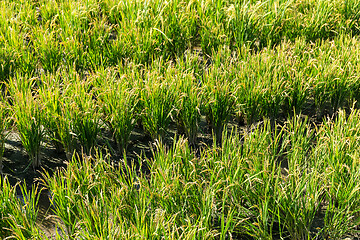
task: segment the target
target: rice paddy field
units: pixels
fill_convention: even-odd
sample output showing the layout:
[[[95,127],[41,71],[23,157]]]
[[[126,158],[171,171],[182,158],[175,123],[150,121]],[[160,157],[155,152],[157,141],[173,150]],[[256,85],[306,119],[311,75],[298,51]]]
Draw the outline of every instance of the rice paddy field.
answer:
[[[0,238],[5,239],[305,239],[360,239],[360,0],[130,0],[89,0],[85,1],[65,0],[0,0]]]

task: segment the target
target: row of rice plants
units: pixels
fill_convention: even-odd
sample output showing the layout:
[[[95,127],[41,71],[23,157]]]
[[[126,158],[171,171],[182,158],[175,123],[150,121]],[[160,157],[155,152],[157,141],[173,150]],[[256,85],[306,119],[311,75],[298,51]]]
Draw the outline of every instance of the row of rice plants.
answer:
[[[281,126],[274,126],[267,120],[248,132],[224,132],[221,147],[215,142],[196,157],[185,138],[176,139],[171,147],[159,143],[154,150],[152,158],[139,158],[139,163],[147,163],[150,169],[150,174],[144,174],[129,166],[125,158],[120,166],[115,167],[103,155],[74,157],[66,169],[60,170],[53,175],[44,174],[44,181],[51,192],[54,214],[62,220],[58,227],[71,238],[98,239],[104,238],[115,239],[157,238],[162,237],[174,239],[233,239],[251,237],[258,239],[286,238],[297,239],[329,238],[338,239],[354,236],[359,220],[359,165],[357,161],[359,154],[359,110],[352,110],[348,117],[343,110],[334,121],[327,120],[317,128],[313,128],[306,118],[295,116]],[[10,225],[6,236],[17,233],[18,228],[36,238],[41,235],[36,228],[18,221],[16,225]],[[1,191],[2,194],[13,191],[7,184]],[[30,208],[28,214],[36,214],[35,210]],[[5,225],[13,218],[5,218]],[[21,206],[21,202],[15,202],[16,206]],[[20,240],[26,238],[18,234]]]
[[[131,169],[125,168],[122,173],[124,185],[118,185],[117,192],[127,197],[120,202],[129,208],[120,213],[121,218],[120,222],[126,224],[129,220],[129,228],[118,226],[123,235],[129,238],[140,236],[151,237],[155,235],[185,238],[194,237],[203,238],[250,235],[256,238],[270,238],[278,234],[283,237],[300,238],[309,238],[315,235],[333,238],[343,238],[352,233],[357,223],[358,204],[355,199],[359,185],[356,180],[358,168],[351,156],[357,156],[357,130],[359,111],[353,111],[348,119],[342,111],[335,123],[327,122],[315,135],[309,124],[298,118],[294,118],[282,129],[274,132],[268,122],[243,136],[244,141],[241,145],[238,133],[224,137],[221,149],[216,144],[197,159],[183,140],[176,141],[170,151],[159,145],[151,161],[151,172],[150,179],[135,174]],[[352,147],[342,159],[349,162],[334,163],[342,169],[328,169],[332,161],[326,156],[333,156],[328,147],[335,143],[329,138],[325,139],[327,129],[334,125],[342,129],[331,133],[341,139],[354,137],[344,145]],[[285,155],[288,162],[287,174],[281,173],[280,160]],[[88,237],[101,236],[97,231],[85,231]],[[339,188],[339,185],[334,184],[334,180],[346,183],[347,188]],[[90,224],[76,229],[79,234],[83,234],[83,229],[89,229]],[[350,181],[347,177],[349,168],[354,170]],[[323,225],[317,223],[323,215]],[[88,190],[85,196],[94,194]],[[320,230],[314,230],[314,226],[320,226]],[[312,147],[314,139],[318,145]],[[111,224],[107,229],[115,230]],[[342,216],[346,221],[338,220]],[[96,199],[92,204],[99,204]],[[326,154],[320,156],[319,151]],[[109,223],[113,222],[113,214]],[[336,204],[330,203],[337,200]]]
[[[189,52],[185,58],[174,62],[167,62],[161,59],[156,60],[150,65],[137,65],[132,62],[112,68],[104,68],[100,66],[97,70],[86,75],[79,75],[75,69],[61,71],[57,73],[41,73],[37,79],[19,75],[10,79],[8,86],[12,105],[8,107],[14,112],[15,122],[25,148],[28,152],[35,167],[40,165],[40,146],[46,135],[60,153],[64,149],[70,160],[78,142],[86,153],[90,154],[92,148],[96,145],[102,128],[107,125],[111,131],[121,153],[126,149],[133,129],[136,125],[143,128],[146,134],[150,135],[153,140],[164,138],[171,127],[172,122],[176,124],[179,133],[185,133],[192,145],[196,145],[201,115],[206,116],[208,124],[216,139],[220,143],[223,129],[231,118],[236,118],[241,125],[245,124],[249,126],[266,117],[272,119],[284,119],[293,113],[305,113],[320,120],[323,116],[335,114],[340,108],[349,109],[357,104],[360,99],[357,57],[352,54],[359,51],[359,43],[357,38],[340,37],[334,40],[308,46],[304,39],[299,39],[295,43],[285,42],[275,49],[265,49],[255,54],[242,51],[232,52],[226,48],[214,54],[211,64],[207,67],[202,65],[200,57]],[[352,43],[352,48],[346,47]]]
[[[333,115],[340,108],[350,109],[354,103],[359,102],[358,86],[359,82],[357,58],[353,53],[358,51],[358,38],[351,38],[342,36],[331,41],[325,41],[310,45],[303,39],[296,40],[294,44],[289,42],[284,42],[274,49],[265,49],[256,54],[250,54],[245,50],[239,52],[235,58],[228,52],[221,60],[222,64],[212,66],[222,68],[222,74],[234,83],[233,91],[236,97],[236,105],[235,110],[239,118],[249,124],[259,121],[264,117],[275,119],[285,117],[293,112],[298,113],[303,113],[315,116],[319,119],[326,115]]]
[[[227,47],[233,50],[240,49],[247,44],[253,49],[261,49],[280,44],[285,38],[294,41],[298,38],[304,38],[307,42],[333,38],[342,34],[351,35],[359,35],[359,4],[355,1],[306,1],[286,0],[249,2],[245,1],[238,2],[219,0],[214,3],[207,1],[160,1],[156,0],[123,2],[99,0],[92,0],[87,2],[67,1],[37,1],[24,4],[11,1],[3,1],[0,6],[1,36],[0,46],[1,64],[0,79],[5,80],[17,72],[24,74],[33,75],[41,69],[53,73],[59,69],[73,67],[78,71],[95,70],[98,66],[109,67],[129,59],[142,63],[150,63],[154,58],[175,59],[183,55],[186,50],[200,47],[205,54],[211,56],[214,51]]]

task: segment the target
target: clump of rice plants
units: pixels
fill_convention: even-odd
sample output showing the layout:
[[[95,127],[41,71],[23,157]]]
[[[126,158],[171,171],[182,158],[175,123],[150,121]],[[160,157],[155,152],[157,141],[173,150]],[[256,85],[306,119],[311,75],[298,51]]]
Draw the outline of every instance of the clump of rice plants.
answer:
[[[275,50],[270,49],[266,49],[255,55],[244,53],[246,61],[244,60],[234,63],[236,69],[239,73],[235,80],[237,84],[236,92],[238,113],[248,125],[255,123],[265,117],[275,120],[281,113],[287,94],[287,82],[288,74],[286,70],[286,64],[288,60],[286,60],[285,55],[280,49],[277,49],[278,53],[275,55]]]
[[[8,235],[10,230],[9,227],[10,227],[7,218],[11,210],[13,202],[14,201],[11,201],[16,199],[16,195],[15,188],[11,187],[9,182],[7,178],[5,177],[4,179],[1,175],[0,180],[0,187],[1,185],[0,194],[0,236],[3,237]]]
[[[207,94],[208,99],[205,105],[205,109],[207,120],[208,121],[218,142],[221,142],[222,132],[227,121],[233,109],[234,103],[234,97],[230,91],[229,86],[224,86],[220,87],[219,85],[214,85],[210,86],[206,86],[208,91]]]
[[[32,34],[33,35],[34,49],[39,59],[42,69],[47,72],[55,73],[59,68],[62,65],[64,57],[64,53],[60,43],[56,38],[57,38],[58,31],[53,30],[51,22],[47,22],[47,28],[35,28]]]
[[[11,232],[11,237],[18,239],[23,239],[40,238],[43,233],[36,226],[36,221],[38,213],[38,209],[37,205],[39,201],[39,190],[37,186],[32,186],[32,190],[27,190],[27,186],[24,182],[20,187],[21,191],[21,197],[16,196],[17,199],[11,199],[14,201],[11,211],[9,215],[9,221]]]
[[[72,122],[71,113],[72,105],[69,103],[65,101],[64,105],[62,109],[62,114],[64,115],[59,116],[58,121],[56,124],[56,130],[58,134],[60,141],[61,145],[64,149],[66,156],[68,160],[71,160],[74,152],[76,149],[76,136],[73,131],[72,128]]]
[[[130,139],[130,135],[135,125],[137,118],[136,112],[135,111],[137,107],[138,97],[136,89],[130,87],[126,82],[121,79],[115,79],[113,83],[109,81],[104,83],[101,91],[99,95],[100,103],[104,116],[103,116],[105,121],[109,126],[112,132],[117,145],[120,152],[124,152],[126,149]]]
[[[283,144],[285,144],[286,152],[286,157],[283,161],[282,166],[287,166],[282,169],[282,182],[280,183],[279,194],[277,197],[278,207],[277,215],[283,228],[281,232],[281,236],[289,236],[293,239],[306,239],[310,237],[312,227],[321,208],[322,201],[324,200],[324,193],[323,174],[322,170],[311,161],[311,153],[312,141],[314,141],[314,131],[308,123],[307,117],[303,119],[299,116],[295,116],[286,123],[284,129]]]
[[[58,153],[65,152],[68,160],[72,160],[72,155],[75,149],[76,145],[76,137],[71,128],[72,124],[71,112],[72,110],[72,104],[67,99],[65,94],[64,89],[59,79],[60,75],[47,75],[42,78],[42,83],[40,87],[39,92],[40,99],[44,107],[44,121],[43,125],[47,136],[57,152]]]
[[[92,88],[91,81],[83,81],[79,79],[76,75],[74,80],[73,78],[69,83],[72,86],[65,90],[66,99],[65,99],[68,109],[68,113],[70,117],[71,131],[76,137],[79,141],[81,145],[82,149],[86,154],[90,154],[92,148],[96,146],[98,134],[100,133],[101,119],[100,108],[98,104],[95,100],[94,90]]]
[[[118,213],[123,210],[121,206],[115,206],[116,200],[108,205],[113,193],[126,194],[127,190],[117,184],[122,177],[116,175],[116,171],[113,166],[107,163],[107,159],[100,154],[96,153],[96,158],[84,155],[80,156],[76,155],[68,164],[67,169],[58,170],[52,177],[47,173],[43,174],[45,186],[51,190],[52,196],[51,200],[54,206],[54,213],[61,219],[64,224],[62,227],[69,237],[81,236],[91,238],[103,236],[103,237],[114,236],[122,236],[118,229],[121,225],[112,224],[117,221],[119,216]],[[120,195],[118,195],[118,201],[122,201]]]
[[[29,156],[30,161],[33,167],[37,168],[41,166],[41,143],[43,139],[44,135],[43,122],[43,108],[39,102],[37,94],[37,91],[33,90],[33,86],[35,83],[35,79],[28,79],[26,76],[22,77],[18,76],[17,78],[12,78],[9,83],[9,89],[11,96],[13,107],[12,107],[16,125],[16,128],[19,133],[22,144]]]
[[[62,91],[61,93],[60,85],[55,78],[59,76],[48,75],[48,76],[42,78],[43,82],[39,90],[39,96],[41,101],[44,105],[44,125],[47,135],[54,146],[57,152],[60,153],[64,151],[64,147],[61,140],[61,135],[60,122],[63,117],[63,100],[61,97]]]
[[[18,239],[22,239],[39,238],[42,232],[37,228],[36,223],[37,213],[38,215],[37,206],[39,194],[38,193],[38,188],[34,186],[31,190],[27,190],[27,187],[25,183],[18,184],[14,186],[11,185],[6,177],[5,178],[1,177],[0,180],[0,236],[3,239],[13,238]],[[21,195],[17,195],[16,190],[17,188],[20,189]]]
[[[56,173],[52,176],[45,175],[45,182],[53,194],[52,200],[55,207],[55,212],[65,224],[67,232],[70,237],[80,236],[87,239],[109,236],[121,237],[142,236],[149,238],[172,235],[176,238],[184,238],[192,236],[209,237],[216,232],[209,225],[212,210],[211,206],[215,193],[211,190],[203,191],[207,184],[201,182],[197,175],[201,172],[200,168],[195,170],[191,167],[196,161],[185,140],[176,140],[176,144],[169,150],[165,150],[164,146],[159,145],[153,160],[151,179],[147,179],[141,173],[137,175],[132,167],[128,166],[125,158],[121,163],[121,167],[116,169],[100,153],[96,158],[82,157],[76,158],[68,164],[67,169]],[[184,185],[183,179],[192,180],[194,184]],[[181,164],[183,161],[188,165],[185,169]],[[184,228],[172,227],[181,225],[187,226]]]
[[[360,187],[359,178],[360,169],[359,164],[359,153],[360,123],[359,118],[360,114],[358,110],[353,109],[347,117],[345,110],[340,110],[337,118],[333,121],[327,120],[319,131],[318,135],[317,144],[314,150],[314,162],[322,168],[324,172],[323,182],[324,181],[326,205],[325,206],[324,228],[323,235],[328,238],[337,239],[343,238],[352,233],[355,233],[358,224],[359,208],[359,191]]]
[[[218,56],[216,63],[210,68],[208,73],[203,77],[205,78],[203,87],[204,91],[204,96],[205,98],[203,104],[204,111],[208,122],[218,143],[221,143],[222,133],[225,126],[229,118],[233,112],[236,98],[234,94],[235,90],[233,84],[232,79],[227,79],[228,75],[226,71],[221,71],[224,69]]]
[[[180,87],[180,94],[179,99],[176,103],[177,119],[178,128],[183,129],[188,140],[191,145],[196,145],[197,136],[199,128],[199,124],[201,115],[200,109],[201,105],[201,93],[200,89],[197,85],[195,79],[189,75],[185,75],[183,79],[177,79],[181,82],[179,83]]]
[[[175,98],[174,85],[170,82],[165,80],[154,71],[155,77],[150,74],[149,78],[157,78],[145,82],[144,87],[141,92],[140,104],[141,110],[141,118],[144,129],[155,141],[155,139],[159,140],[163,138],[172,120],[172,115],[174,108]]]

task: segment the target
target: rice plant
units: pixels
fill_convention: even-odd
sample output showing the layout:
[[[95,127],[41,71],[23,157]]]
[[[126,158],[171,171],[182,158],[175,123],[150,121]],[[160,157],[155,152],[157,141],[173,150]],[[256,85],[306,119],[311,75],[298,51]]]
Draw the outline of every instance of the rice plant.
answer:
[[[9,235],[10,230],[9,228],[10,226],[7,220],[8,215],[11,213],[12,206],[11,206],[16,198],[16,189],[10,186],[10,184],[7,178],[5,177],[6,178],[1,177],[0,180],[1,188],[0,192],[1,196],[0,201],[1,202],[0,207],[0,228],[1,226],[0,236],[4,237]]]
[[[73,106],[67,99],[64,92],[64,88],[59,80],[59,75],[48,75],[42,78],[43,82],[39,90],[39,98],[44,106],[44,121],[43,125],[46,133],[46,136],[55,149],[57,153],[61,153],[65,152],[67,159],[71,161],[73,153],[76,149],[76,136],[72,130],[72,118],[71,114]]]
[[[120,79],[117,79],[113,82],[105,82],[104,85],[107,85],[106,89],[101,88],[102,90],[99,96],[101,102],[100,103],[104,116],[104,120],[109,126],[112,132],[117,145],[120,152],[124,152],[126,149],[130,139],[130,135],[135,125],[137,118],[135,111],[137,107],[138,98],[136,89],[131,89],[129,85],[124,81]]]
[[[175,100],[174,95],[174,87],[172,84],[165,81],[161,81],[161,76],[157,76],[155,70],[154,72],[155,76],[148,76],[159,78],[145,82],[144,88],[142,89],[140,101],[141,113],[141,118],[143,126],[146,132],[154,139],[160,140],[164,137],[172,120],[172,112],[173,114]]]
[[[9,215],[9,221],[11,232],[11,237],[18,239],[40,238],[42,232],[36,226],[36,221],[38,213],[37,205],[39,200],[39,196],[40,196],[38,187],[32,186],[32,190],[27,190],[26,184],[20,185],[21,192],[21,196],[17,196],[17,199],[14,199],[13,209],[11,209],[11,213]]]
[[[206,97],[206,100],[204,100],[204,109],[207,120],[210,126],[217,141],[221,143],[222,132],[226,124],[234,109],[235,100],[234,91],[232,83],[227,81],[226,79],[220,78],[220,73],[214,73],[214,75],[209,75],[204,88],[204,93]],[[215,66],[211,69],[215,72]]]
[[[15,186],[11,186],[8,179],[1,177],[0,180],[0,184],[1,188],[0,193],[0,224],[1,228],[0,233],[0,237],[5,238],[27,239],[32,238],[37,238],[41,236],[41,232],[36,226],[38,195],[38,188],[34,186],[32,190],[28,190],[25,183],[19,183]],[[17,187],[21,193],[19,196],[16,191]]]
[[[20,136],[21,141],[24,148],[29,155],[29,159],[33,167],[37,168],[41,166],[41,144],[44,136],[43,121],[43,108],[40,104],[37,96],[37,92],[33,90],[33,86],[35,82],[34,79],[28,79],[26,76],[22,77],[18,76],[17,78],[13,78],[9,83],[9,89],[13,106],[13,112],[15,120],[17,130]]]
[[[184,75],[184,79],[177,79],[180,81],[179,86],[180,84],[181,93],[178,100],[176,104],[177,118],[178,128],[183,129],[188,140],[191,145],[195,145],[197,140],[197,136],[199,129],[199,125],[201,114],[200,106],[202,102],[201,96],[201,92],[194,79],[188,75]]]
[[[57,152],[60,153],[64,151],[63,140],[61,136],[62,132],[60,126],[62,117],[63,119],[63,113],[64,103],[61,97],[62,92],[60,88],[60,85],[58,81],[58,76],[48,75],[42,78],[43,83],[39,90],[39,96],[40,100],[44,105],[44,126],[47,135],[54,146]],[[67,150],[69,150],[68,147],[67,145]]]
[[[112,223],[119,217],[116,213],[122,210],[122,206],[115,206],[113,204],[106,204],[113,194],[118,194],[127,190],[119,188],[115,191],[115,187],[118,183],[115,170],[105,162],[106,159],[97,154],[95,166],[93,164],[95,159],[87,156],[77,156],[73,158],[73,161],[69,162],[67,168],[57,172],[52,176],[44,172],[44,179],[46,186],[52,191],[52,201],[55,207],[54,211],[57,216],[63,221],[66,234],[70,237],[80,236],[89,238],[94,237],[98,237],[119,236],[118,227]],[[73,192],[76,187],[78,189],[78,193]],[[120,197],[117,201],[121,201]]]
[[[63,62],[63,58],[64,58],[62,49],[61,45],[57,39],[58,32],[53,30],[52,29],[51,22],[49,22],[48,26],[41,29],[36,29],[32,34],[35,54],[39,57],[39,62],[42,68],[45,72],[49,72],[54,73],[59,69]]]
[[[327,203],[325,212],[324,223],[324,236],[332,238],[341,238],[354,231],[358,223],[358,191],[359,187],[358,180],[358,176],[359,168],[356,160],[358,155],[359,122],[358,120],[359,114],[358,110],[353,110],[347,118],[344,111],[340,111],[338,116],[334,122],[326,121],[319,137],[317,146],[315,150],[318,164],[321,164],[325,172],[324,180]]]
[[[91,86],[89,82],[82,81],[77,81],[73,82],[72,88],[66,89],[65,93],[66,97],[65,102],[69,105],[67,105],[70,116],[71,121],[70,122],[71,126],[70,130],[70,134],[74,134],[79,142],[80,142],[81,146],[86,154],[90,154],[93,147],[95,147],[97,143],[97,138],[100,131],[101,124],[100,120],[101,120],[100,110],[96,101],[95,103],[93,92],[91,89]],[[66,133],[67,137],[71,137],[71,136]],[[77,79],[76,74],[75,79]],[[70,81],[75,81],[73,79]]]
[[[314,130],[308,125],[307,118],[303,119],[299,116],[295,116],[289,119],[286,126],[283,140],[286,148],[286,157],[281,165],[284,166],[282,173],[282,181],[280,184],[280,192],[277,198],[278,207],[276,213],[282,227],[281,236],[288,236],[295,239],[307,239],[312,237],[313,226],[316,222],[320,212],[324,198],[324,193],[325,189],[323,181],[324,176],[322,170],[315,165],[311,160],[312,143],[314,140]],[[312,169],[311,173],[307,169]]]

